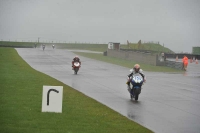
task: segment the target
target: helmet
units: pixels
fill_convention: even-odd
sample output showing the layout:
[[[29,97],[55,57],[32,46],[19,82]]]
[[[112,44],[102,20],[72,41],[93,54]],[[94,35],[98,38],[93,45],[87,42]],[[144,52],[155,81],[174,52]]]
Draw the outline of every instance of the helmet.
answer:
[[[135,64],[134,66],[134,70],[137,74],[138,73],[140,69],[140,65],[139,64]]]
[[[76,58],[78,58],[77,54],[75,57]]]

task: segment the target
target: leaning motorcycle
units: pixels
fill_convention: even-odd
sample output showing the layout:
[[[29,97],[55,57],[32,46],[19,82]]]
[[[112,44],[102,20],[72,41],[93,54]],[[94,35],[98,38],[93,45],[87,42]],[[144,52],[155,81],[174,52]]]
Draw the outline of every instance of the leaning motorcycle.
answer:
[[[78,72],[80,67],[80,63],[78,62],[74,62],[73,65],[74,74],[77,74]]]
[[[143,84],[144,80],[143,82],[143,77],[138,73],[134,74],[132,75],[134,76],[130,77],[130,86],[128,86],[128,90],[130,94],[130,98],[133,99],[134,97],[137,102],[137,99],[138,101],[139,95],[141,92],[141,88]]]

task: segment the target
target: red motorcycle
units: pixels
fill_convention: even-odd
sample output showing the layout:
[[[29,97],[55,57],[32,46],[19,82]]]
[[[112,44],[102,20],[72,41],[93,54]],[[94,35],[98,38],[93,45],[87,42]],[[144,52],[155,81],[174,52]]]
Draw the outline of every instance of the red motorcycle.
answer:
[[[74,74],[77,74],[81,65],[80,66],[80,62],[74,62],[73,65]]]

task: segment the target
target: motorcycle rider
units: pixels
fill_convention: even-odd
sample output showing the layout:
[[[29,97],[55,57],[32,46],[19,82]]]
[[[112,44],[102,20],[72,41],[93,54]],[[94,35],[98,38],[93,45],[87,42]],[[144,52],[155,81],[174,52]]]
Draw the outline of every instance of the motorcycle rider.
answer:
[[[76,56],[73,58],[72,65],[72,70],[74,69],[73,65],[74,67],[74,62],[79,62],[80,64],[80,68],[81,66],[81,62],[78,56]]]
[[[43,52],[45,48],[45,44],[42,44]]]
[[[131,78],[133,75],[134,74],[138,73],[143,77],[143,81],[146,82],[146,78],[144,74],[142,69],[141,69],[139,64],[135,64],[133,68],[132,70],[131,68],[131,74],[128,75],[128,80],[126,84],[129,86],[130,89],[130,84]]]

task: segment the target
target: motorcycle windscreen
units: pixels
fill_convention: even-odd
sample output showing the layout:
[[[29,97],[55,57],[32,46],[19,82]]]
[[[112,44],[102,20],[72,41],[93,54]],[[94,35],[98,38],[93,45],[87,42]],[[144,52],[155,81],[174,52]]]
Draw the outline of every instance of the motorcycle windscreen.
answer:
[[[143,79],[141,75],[138,73],[137,73],[133,75],[131,81],[131,82],[135,89],[136,86],[141,87],[143,83]]]

